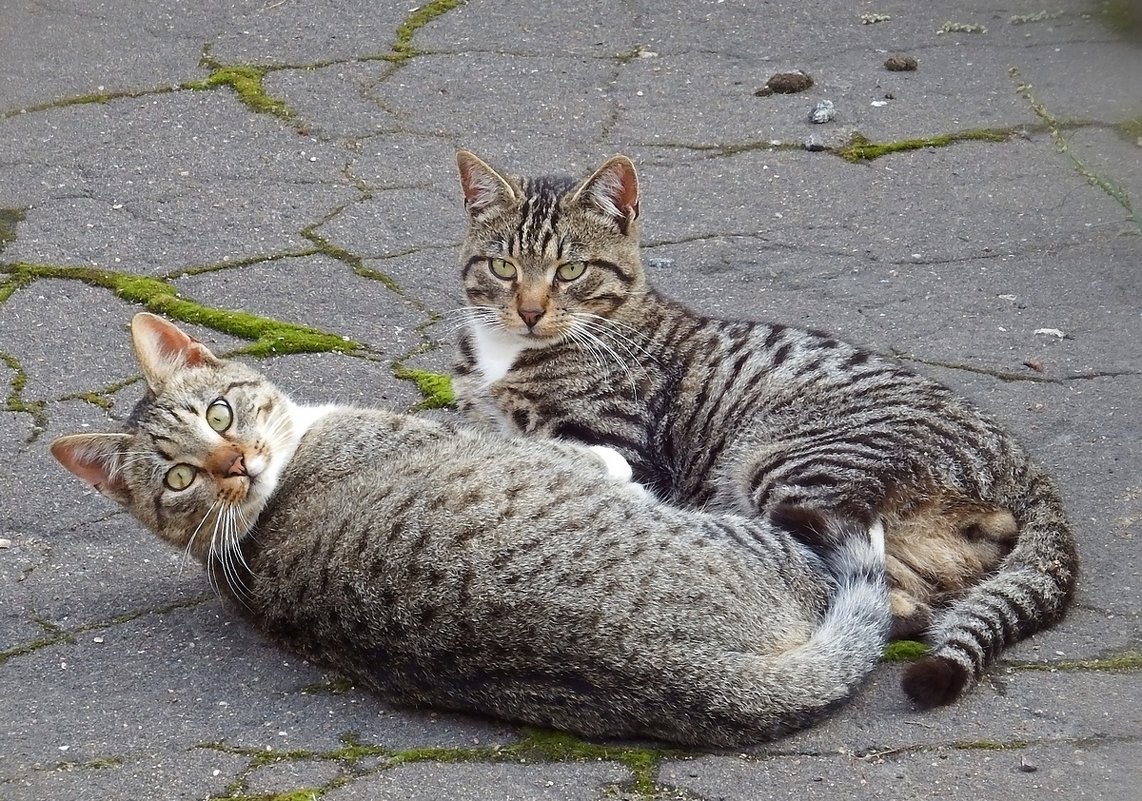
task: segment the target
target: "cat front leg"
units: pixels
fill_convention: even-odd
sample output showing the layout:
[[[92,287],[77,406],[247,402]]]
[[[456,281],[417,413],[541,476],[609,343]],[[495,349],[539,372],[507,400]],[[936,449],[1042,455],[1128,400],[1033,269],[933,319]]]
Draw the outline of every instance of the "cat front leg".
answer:
[[[497,401],[492,395],[489,388],[476,373],[466,375],[454,375],[452,379],[453,390],[458,408],[468,422],[506,435],[513,435],[524,433],[500,407]]]

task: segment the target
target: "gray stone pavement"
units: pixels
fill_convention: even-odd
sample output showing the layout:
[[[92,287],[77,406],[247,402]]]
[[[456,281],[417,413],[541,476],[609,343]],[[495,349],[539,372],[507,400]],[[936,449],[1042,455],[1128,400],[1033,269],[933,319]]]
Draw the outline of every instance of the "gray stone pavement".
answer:
[[[1039,0],[850,3],[731,0],[590,0],[577,4],[436,0],[425,5],[320,0],[101,2],[0,2],[0,547],[0,800],[48,799],[707,799],[1139,799],[1142,785],[1142,448],[1142,47],[1122,24],[1138,4]],[[172,316],[222,352],[255,345],[260,367],[300,399],[413,406],[423,398],[411,378],[448,370],[451,342],[448,311],[461,305],[455,259],[464,221],[452,162],[460,145],[516,171],[585,173],[615,151],[635,157],[644,185],[643,228],[656,284],[706,311],[816,326],[903,356],[996,412],[1059,479],[1078,531],[1085,570],[1074,611],[1064,624],[1020,646],[962,703],[930,714],[911,711],[898,689],[900,666],[885,663],[853,706],[819,727],[747,753],[676,753],[648,743],[588,744],[491,721],[395,709],[265,643],[220,607],[200,572],[56,466],[45,449],[52,436],[119,422],[140,394],[125,325],[143,307]],[[817,83],[803,94],[754,96],[772,72],[805,69]],[[806,114],[822,98],[835,102],[836,120],[814,127]],[[883,63],[894,52],[917,57],[918,71],[888,72]]]

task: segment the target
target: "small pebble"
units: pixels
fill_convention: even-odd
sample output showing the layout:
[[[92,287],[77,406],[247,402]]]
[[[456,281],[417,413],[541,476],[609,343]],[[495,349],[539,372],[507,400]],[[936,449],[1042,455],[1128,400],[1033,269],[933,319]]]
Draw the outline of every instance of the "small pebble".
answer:
[[[810,122],[817,124],[822,124],[832,121],[835,117],[835,107],[831,100],[820,100],[811,111],[809,115]]]
[[[1036,765],[1028,761],[1025,757],[1021,756],[1020,761],[1019,770],[1023,772],[1030,773],[1036,772],[1038,769]]]
[[[807,90],[813,86],[813,78],[799,69],[789,72],[777,73],[771,76],[766,83],[766,87],[771,93],[790,94]]]
[[[810,135],[805,141],[804,146],[807,151],[812,152],[819,152],[825,150],[825,144],[815,135]]]
[[[11,548],[12,544],[12,540],[5,538],[0,538],[0,549],[7,549]]]
[[[666,257],[651,257],[646,260],[647,266],[652,269],[670,269],[674,264],[674,259]]]
[[[916,58],[910,55],[892,55],[886,59],[884,65],[887,70],[892,71],[915,71],[918,66],[918,62]]]

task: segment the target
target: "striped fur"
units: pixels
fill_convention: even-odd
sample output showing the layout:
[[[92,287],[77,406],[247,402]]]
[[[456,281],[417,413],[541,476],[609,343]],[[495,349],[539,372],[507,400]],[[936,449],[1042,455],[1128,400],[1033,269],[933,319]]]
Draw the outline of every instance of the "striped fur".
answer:
[[[376,409],[299,406],[249,366],[216,357],[169,322],[141,313],[131,325],[148,389],[123,434],[77,434],[53,441],[52,453],[69,469],[127,508],[160,538],[203,564],[227,604],[268,638],[314,662],[342,673],[393,702],[475,712],[598,737],[649,736],[700,746],[746,745],[807,726],[848,700],[877,663],[890,627],[882,524],[782,507],[767,519],[684,510],[658,501],[630,482],[630,469],[618,454],[572,443],[538,442]]]
[[[906,673],[905,690],[921,707],[949,703],[976,682],[1004,647],[1060,619],[1071,600],[1078,565],[1073,536],[1052,483],[993,420],[943,386],[888,358],[818,332],[759,322],[713,319],[694,312],[649,288],[639,253],[637,180],[632,162],[618,155],[581,183],[568,179],[531,180],[502,175],[468,152],[458,155],[464,187],[472,176],[494,177],[501,194],[470,221],[461,259],[467,299],[455,382],[461,406],[470,416],[516,432],[610,445],[629,459],[637,480],[675,504],[760,515],[787,504],[885,520],[896,636],[926,636],[934,651]],[[559,266],[580,259],[589,266],[576,281],[560,280]],[[511,281],[489,272],[490,259],[502,259],[516,268]],[[529,325],[518,314],[522,297],[543,314]]]

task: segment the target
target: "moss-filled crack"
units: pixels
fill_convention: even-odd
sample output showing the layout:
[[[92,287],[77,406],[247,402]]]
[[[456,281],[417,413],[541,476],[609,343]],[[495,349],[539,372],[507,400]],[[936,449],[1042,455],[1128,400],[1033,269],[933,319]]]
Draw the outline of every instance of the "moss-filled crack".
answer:
[[[223,742],[202,743],[194,747],[248,757],[250,762],[224,796],[215,796],[213,801],[234,801],[264,797],[247,795],[248,778],[259,768],[283,762],[314,761],[335,762],[361,776],[413,763],[433,763],[438,764],[520,762],[534,764],[605,761],[622,764],[630,770],[632,778],[628,789],[643,797],[653,797],[657,789],[656,778],[659,762],[664,758],[680,758],[691,755],[683,751],[636,746],[595,744],[566,733],[525,729],[517,742],[506,745],[462,747],[441,747],[433,746],[391,749],[375,744],[363,743],[354,732],[343,733],[341,747],[322,751],[312,750],[269,751],[257,748],[231,746]],[[321,795],[352,780],[353,776],[342,774],[325,785],[305,790]],[[361,770],[360,763],[366,759],[378,759],[378,764],[373,769]]]
[[[18,224],[24,221],[26,213],[23,208],[0,208],[0,254],[4,251],[8,244],[15,240],[17,231],[16,231]]]
[[[243,354],[258,356],[330,352],[352,353],[364,349],[363,345],[349,338],[308,326],[285,322],[241,311],[220,309],[202,304],[182,296],[166,279],[135,275],[97,268],[25,263],[0,265],[0,270],[15,278],[28,280],[45,279],[77,280],[89,285],[109,290],[124,300],[140,305],[150,311],[186,323],[206,326],[222,333],[249,340],[253,343],[240,350]]]
[[[66,628],[62,627],[35,614],[30,619],[48,633],[43,637],[0,651],[0,667],[12,658],[29,655],[47,647],[63,644],[75,643],[77,635],[108,629],[149,615],[160,615],[197,606],[216,596],[210,594],[200,594],[155,607],[132,610],[111,617]]]
[[[1004,667],[1015,670],[1061,672],[1133,672],[1142,670],[1142,651],[1132,649],[1093,658],[1058,660],[1054,661],[1006,660],[1000,664]]]
[[[123,389],[142,380],[141,375],[135,375],[118,381],[99,389],[66,394],[58,398],[60,402],[75,400],[82,401],[108,412],[114,405],[114,396]]]
[[[204,79],[183,83],[180,88],[193,91],[210,90],[225,87],[231,89],[242,103],[253,112],[270,114],[286,121],[292,121],[298,114],[284,101],[269,95],[264,88],[264,79],[271,70],[288,68],[284,66],[255,65],[251,64],[223,64],[212,57],[211,48],[206,45],[199,65],[211,71]]]
[[[859,133],[854,135],[847,144],[833,150],[835,154],[852,163],[872,161],[888,154],[930,148],[946,147],[953,144],[970,141],[995,142],[1005,142],[1016,134],[1016,129],[1006,128],[982,128],[967,130],[932,136],[884,142],[873,142]]]
[[[425,302],[405,291],[398,282],[385,272],[366,266],[364,257],[334,243],[320,234],[318,229],[342,212],[348,206],[339,206],[321,221],[303,229],[301,235],[314,244],[317,252],[346,265],[359,277],[378,282],[415,308],[425,318],[412,329],[418,341],[408,350],[393,360],[391,373],[396,379],[413,383],[424,399],[412,409],[416,410],[452,407],[455,402],[450,376],[410,366],[408,360],[436,349],[438,345],[427,333],[428,329],[442,319],[440,314],[430,309]]]
[[[394,41],[391,47],[392,54],[389,61],[398,66],[420,53],[413,44],[413,39],[418,31],[439,17],[461,5],[461,0],[430,0],[409,13],[397,28]]]
[[[1112,178],[1095,172],[1087,163],[1075,154],[1064,132],[1069,126],[1056,119],[1041,101],[1037,99],[1034,93],[1032,84],[1024,79],[1019,67],[1011,67],[1008,74],[1016,84],[1016,91],[1028,104],[1033,112],[1042,122],[1048,132],[1057,151],[1069,160],[1073,169],[1089,183],[1105,193],[1119,204],[1127,212],[1127,219],[1142,234],[1142,220],[1133,207],[1131,199],[1125,188]],[[1121,124],[1129,126],[1138,120],[1131,120]]]
[[[251,256],[238,259],[228,260],[210,264],[196,265],[177,269],[158,276],[167,281],[233,269],[241,268],[293,258],[302,258],[318,254],[317,249],[313,248],[304,249]]]
[[[9,392],[2,407],[4,411],[20,413],[30,415],[32,422],[32,432],[25,441],[27,445],[34,442],[47,427],[48,421],[45,409],[46,403],[42,400],[27,400],[23,395],[27,382],[28,376],[18,359],[12,354],[0,350],[0,361],[12,371],[13,375],[10,382]]]
[[[1129,370],[1107,371],[1088,371],[1060,377],[1012,372],[994,368],[949,361],[923,358],[907,351],[892,349],[892,355],[897,359],[927,366],[963,371],[992,377],[1005,382],[1024,382],[1065,385],[1069,382],[1128,376],[1142,375],[1142,372]]]
[[[367,53],[341,59],[318,60],[302,64],[286,63],[262,64],[241,63],[225,64],[214,58],[209,44],[204,46],[200,66],[210,71],[206,77],[168,85],[80,94],[0,112],[0,119],[26,114],[76,106],[108,103],[113,101],[189,91],[208,91],[222,88],[230,89],[245,106],[255,113],[272,115],[284,121],[297,124],[299,115],[287,102],[268,93],[263,83],[270,73],[287,70],[314,70],[342,64],[382,61],[390,63],[394,71],[421,52],[412,44],[416,33],[442,15],[462,4],[462,0],[432,0],[410,11],[396,29],[390,51],[383,53]],[[392,75],[391,70],[382,80]]]

